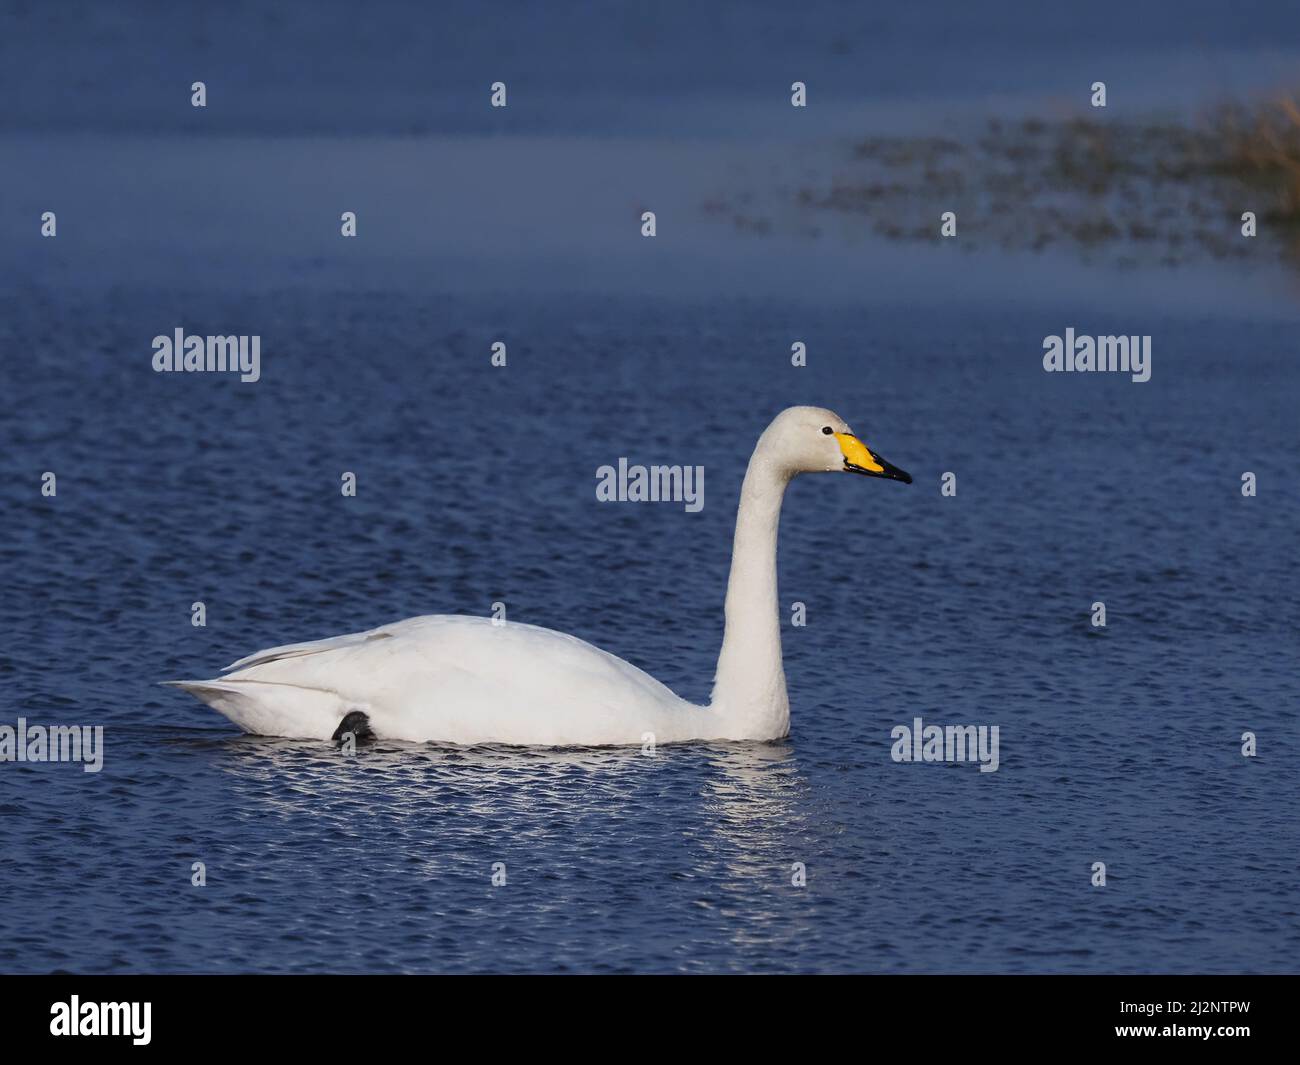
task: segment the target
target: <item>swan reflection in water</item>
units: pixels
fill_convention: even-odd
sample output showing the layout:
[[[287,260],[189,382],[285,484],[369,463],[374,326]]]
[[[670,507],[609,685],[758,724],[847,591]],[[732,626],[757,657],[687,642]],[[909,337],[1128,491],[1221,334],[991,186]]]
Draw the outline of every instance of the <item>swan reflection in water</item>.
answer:
[[[380,813],[423,812],[443,803],[461,816],[537,818],[551,811],[571,816],[597,816],[634,808],[647,801],[692,800],[696,816],[725,833],[760,834],[776,826],[797,822],[797,796],[802,784],[794,749],[788,741],[671,745],[645,752],[637,747],[589,747],[555,748],[485,745],[469,747],[388,741],[362,745],[349,755],[338,744],[234,734],[203,742],[217,747],[217,765],[246,796],[284,814],[299,814],[308,809],[327,810],[342,800],[373,803]]]
[[[826,869],[834,820],[810,787],[796,744],[779,742],[661,745],[651,755],[629,747],[577,748],[462,747],[378,740],[347,754],[332,743],[185,730],[189,737],[171,739],[204,762],[190,786],[195,804],[172,815],[220,866],[220,878],[260,899],[287,899],[308,925],[337,921],[359,899],[352,936],[372,933],[395,920],[408,940],[403,968],[492,969],[470,950],[487,935],[506,937],[522,966],[545,944],[543,968],[664,970],[702,967],[724,942],[745,948],[731,953],[736,965],[773,950],[797,958],[814,941],[817,871]],[[795,862],[808,865],[808,888],[791,884]],[[494,864],[507,868],[508,891],[492,886]],[[213,804],[222,811],[220,829],[210,826]],[[625,947],[594,947],[624,939]]]

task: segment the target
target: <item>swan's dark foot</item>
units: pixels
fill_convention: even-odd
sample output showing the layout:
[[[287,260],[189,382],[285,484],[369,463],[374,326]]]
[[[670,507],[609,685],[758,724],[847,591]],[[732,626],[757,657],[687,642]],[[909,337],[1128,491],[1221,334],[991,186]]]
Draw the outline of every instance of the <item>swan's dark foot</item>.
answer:
[[[332,740],[337,743],[341,743],[347,734],[351,734],[357,743],[373,740],[375,735],[370,727],[367,714],[360,711],[353,711],[346,714],[333,734]]]

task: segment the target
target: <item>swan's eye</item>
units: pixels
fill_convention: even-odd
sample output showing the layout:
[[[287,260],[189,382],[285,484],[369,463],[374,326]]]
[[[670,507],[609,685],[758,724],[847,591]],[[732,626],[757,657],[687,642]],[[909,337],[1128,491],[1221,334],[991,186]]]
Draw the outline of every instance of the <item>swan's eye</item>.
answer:
[[[823,434],[828,435],[832,435],[833,431],[832,427],[828,426],[824,426],[822,430]]]

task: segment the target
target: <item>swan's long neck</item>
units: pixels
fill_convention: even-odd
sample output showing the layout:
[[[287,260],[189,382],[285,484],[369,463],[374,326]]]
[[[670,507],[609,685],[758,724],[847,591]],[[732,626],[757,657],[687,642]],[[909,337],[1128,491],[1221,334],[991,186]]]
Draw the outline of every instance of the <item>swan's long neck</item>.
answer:
[[[773,739],[789,733],[789,705],[782,660],[776,562],[780,507],[790,476],[768,458],[761,439],[747,467],[738,508],[731,568],[725,602],[725,630],[713,688],[712,708],[723,721],[728,739]]]

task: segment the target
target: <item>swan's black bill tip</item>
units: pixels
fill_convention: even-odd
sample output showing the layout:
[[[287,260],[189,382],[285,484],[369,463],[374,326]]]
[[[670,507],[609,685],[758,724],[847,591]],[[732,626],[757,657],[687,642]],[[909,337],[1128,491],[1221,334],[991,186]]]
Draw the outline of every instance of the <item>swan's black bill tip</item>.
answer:
[[[876,455],[874,459],[881,468],[880,470],[870,470],[845,460],[845,467],[847,471],[870,477],[895,480],[905,484],[913,484],[913,479],[910,474]]]

